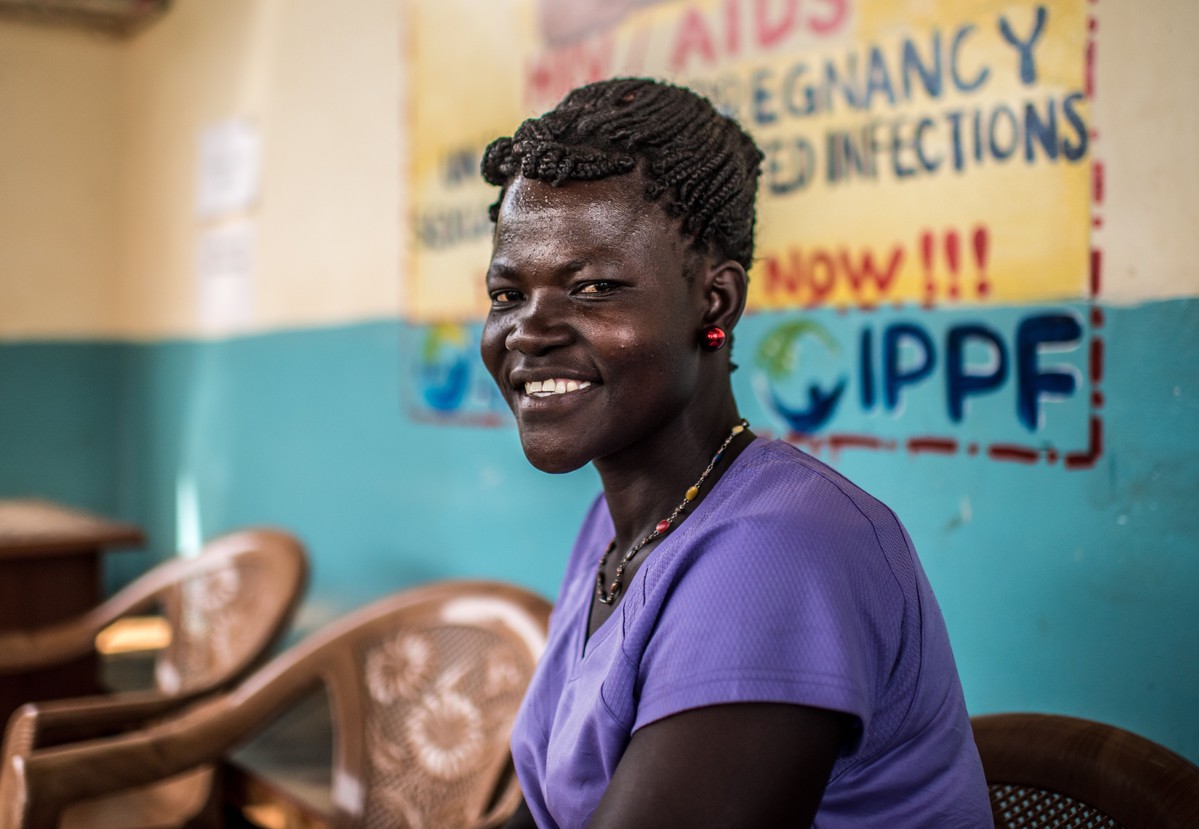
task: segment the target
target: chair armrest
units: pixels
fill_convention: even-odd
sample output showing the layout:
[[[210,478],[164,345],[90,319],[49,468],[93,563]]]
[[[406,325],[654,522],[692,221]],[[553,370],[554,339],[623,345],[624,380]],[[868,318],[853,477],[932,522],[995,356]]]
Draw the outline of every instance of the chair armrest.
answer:
[[[169,778],[216,758],[242,736],[222,723],[231,713],[223,698],[204,700],[189,710],[145,728],[112,736],[35,750],[13,761],[4,769],[7,797],[17,796],[24,807],[22,829],[56,829],[62,811],[77,801]]]
[[[145,691],[26,704],[13,713],[13,719],[21,718],[28,721],[25,727],[32,729],[33,737],[31,748],[38,749],[114,735],[145,726],[155,720],[179,711],[196,700],[195,694],[167,695],[152,691]]]
[[[26,672],[59,664],[92,653],[94,649],[94,632],[85,617],[31,630],[14,630],[0,633],[0,675]]]
[[[167,711],[163,717],[145,727],[118,735],[37,750],[4,769],[3,786],[20,798],[25,814],[21,829],[56,829],[59,812],[80,800],[163,780],[214,761],[267,726],[282,709],[309,690],[318,677],[313,670],[281,671],[269,665],[238,688],[228,693],[205,697],[186,708]],[[115,720],[127,711],[115,709],[106,712]]]

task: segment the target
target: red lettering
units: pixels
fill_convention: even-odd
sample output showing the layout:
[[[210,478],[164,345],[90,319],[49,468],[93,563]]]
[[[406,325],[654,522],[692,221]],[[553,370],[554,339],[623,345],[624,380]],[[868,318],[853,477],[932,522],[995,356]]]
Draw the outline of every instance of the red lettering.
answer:
[[[887,293],[898,271],[903,258],[903,249],[898,245],[893,247],[889,261],[884,271],[880,271],[876,266],[872,252],[868,250],[862,252],[858,264],[853,261],[848,251],[843,249],[840,252],[840,263],[856,297],[862,300],[867,283],[873,283],[879,296]]]
[[[809,25],[812,31],[817,34],[829,34],[844,24],[847,18],[849,9],[849,0],[821,0],[828,8],[828,17],[822,18],[812,17],[809,21]]]
[[[852,295],[852,299],[859,307],[871,307],[891,292],[903,262],[905,250],[897,244],[888,253],[880,255],[869,249],[861,249],[855,253],[843,248],[833,251],[818,248],[809,250],[793,247],[777,254],[768,254],[763,257],[765,304],[769,307],[809,307],[826,303],[840,285]]]
[[[672,69],[676,71],[683,70],[693,51],[698,52],[700,57],[709,64],[716,63],[716,52],[707,24],[698,10],[690,7],[681,23],[679,34],[670,62]]]
[[[784,10],[782,16],[773,20],[768,19],[768,8],[771,4],[771,0],[755,0],[755,30],[758,46],[763,47],[769,47],[783,39],[795,26],[798,9],[798,0],[784,0]]]
[[[549,49],[531,60],[526,68],[525,100],[529,105],[539,106],[555,103],[569,91],[582,84],[600,80],[613,75],[615,42],[613,36],[609,33],[601,37],[589,39],[558,48]]]
[[[784,265],[777,256],[766,256],[764,262],[766,271],[765,278],[765,289],[768,295],[783,294],[799,296],[803,273],[803,267],[800,249],[791,247],[788,252],[788,267],[784,271]]]
[[[740,5],[739,0],[728,0],[725,6],[726,50],[730,56],[734,56],[740,52]]]
[[[837,271],[834,259],[830,254],[823,250],[819,250],[812,256],[809,271],[809,280],[812,290],[812,296],[808,304],[813,305],[820,304],[832,290],[837,280]],[[823,280],[818,279],[817,274],[821,268],[824,272]]]

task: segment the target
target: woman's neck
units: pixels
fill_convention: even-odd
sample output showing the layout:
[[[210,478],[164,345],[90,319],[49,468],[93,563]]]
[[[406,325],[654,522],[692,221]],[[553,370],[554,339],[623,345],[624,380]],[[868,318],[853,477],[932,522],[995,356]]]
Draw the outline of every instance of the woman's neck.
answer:
[[[617,548],[627,548],[643,538],[682,501],[688,488],[694,485],[739,420],[735,402],[730,394],[724,404],[712,407],[711,412],[699,412],[666,424],[654,434],[622,451],[619,455],[595,460],[595,465],[601,477],[610,514],[615,525]],[[697,505],[729,467],[736,455],[753,439],[747,430],[732,441],[705,480],[697,498],[689,505],[688,512]]]

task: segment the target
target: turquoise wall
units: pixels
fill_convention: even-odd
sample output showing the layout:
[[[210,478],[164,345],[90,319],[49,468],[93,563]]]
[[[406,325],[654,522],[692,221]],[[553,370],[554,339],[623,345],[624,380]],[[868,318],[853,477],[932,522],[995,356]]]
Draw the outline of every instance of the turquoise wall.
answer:
[[[1121,307],[1041,309],[1078,320],[1081,336],[1037,351],[1037,369],[1074,376],[1075,389],[1058,400],[1034,395],[1041,419],[1031,428],[1020,420],[1016,343],[1021,324],[1039,309],[907,310],[757,314],[738,328],[736,383],[744,411],[759,430],[786,433],[782,412],[809,409],[809,387],[828,393],[844,377],[845,391],[819,430],[818,452],[897,510],[916,542],[947,617],[971,711],[1034,710],[1062,712],[1121,724],[1199,761],[1199,510],[1199,370],[1199,299]],[[425,328],[390,321],[211,342],[105,343],[20,343],[0,345],[0,496],[39,495],[135,521],[148,531],[147,551],[110,557],[109,586],[120,584],[176,547],[178,490],[195,492],[204,537],[247,524],[277,524],[300,534],[314,557],[313,582],[302,625],[309,628],[383,593],[431,579],[472,575],[513,580],[552,596],[576,525],[599,483],[590,469],[557,478],[530,470],[473,354],[477,326]],[[897,405],[889,410],[883,399],[885,330],[924,330],[934,347],[927,376],[899,385]],[[972,341],[964,352],[964,374],[982,378],[956,421],[949,415],[948,340],[953,327],[983,326],[999,345]],[[913,376],[929,357],[915,341],[903,341],[891,368]],[[1066,469],[1066,456],[1088,448],[1092,419],[1101,423],[1102,450],[1093,464]],[[871,330],[874,406],[868,406],[860,354],[864,331]],[[828,435],[882,435],[882,446],[831,449]],[[1036,459],[992,455],[994,445],[1033,447]],[[911,439],[933,436],[941,451],[916,451]],[[1103,339],[1101,378],[1092,369],[1096,339]],[[1004,351],[1008,369],[1000,379],[996,351]],[[794,329],[801,319],[824,331]]]

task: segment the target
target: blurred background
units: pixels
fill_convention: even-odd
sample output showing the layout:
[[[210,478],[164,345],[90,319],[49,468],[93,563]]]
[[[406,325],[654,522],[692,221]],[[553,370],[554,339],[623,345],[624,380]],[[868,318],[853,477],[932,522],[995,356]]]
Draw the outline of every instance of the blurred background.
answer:
[[[146,543],[104,558],[104,590],[112,592],[156,563],[239,526],[269,523],[296,533],[310,550],[313,576],[294,637],[388,592],[436,579],[474,575],[519,583],[552,598],[576,527],[599,484],[591,470],[551,477],[527,467],[508,417],[476,357],[493,194],[476,176],[481,149],[585,80],[645,73],[693,84],[747,126],[766,151],[751,311],[737,331],[737,394],[755,430],[792,440],[844,472],[895,509],[914,539],[949,625],[971,713],[1013,710],[1060,712],[1124,726],[1199,762],[1199,368],[1199,238],[1192,218],[1199,203],[1199,116],[1191,104],[1199,71],[1199,7],[1187,0],[971,0],[666,0],[655,2],[320,0],[4,0],[0,19],[0,498],[42,498],[140,526]]]

